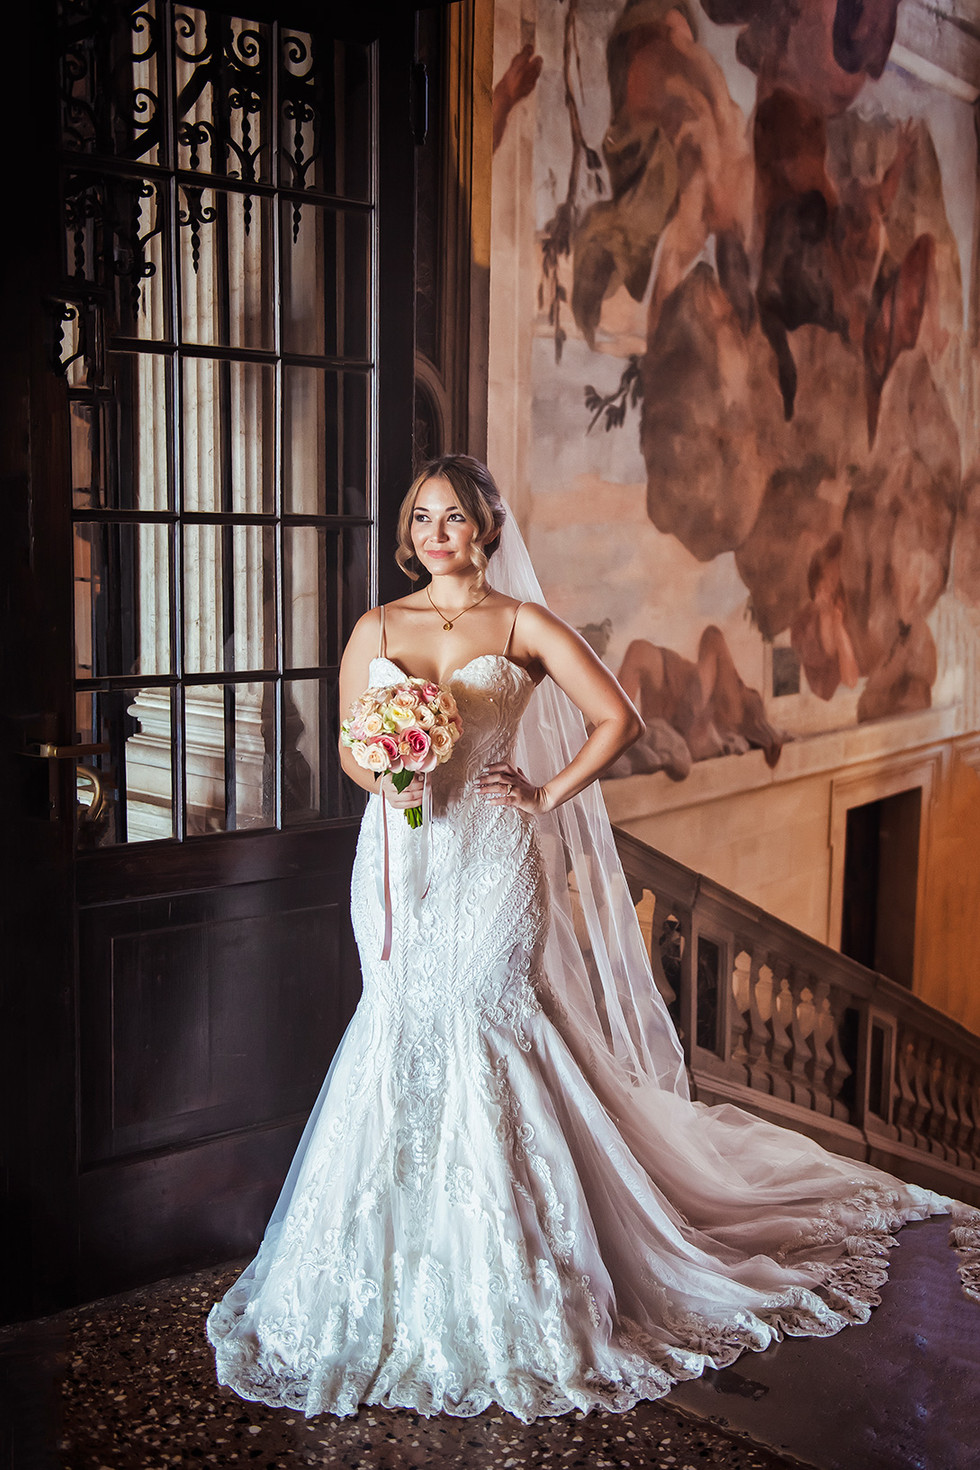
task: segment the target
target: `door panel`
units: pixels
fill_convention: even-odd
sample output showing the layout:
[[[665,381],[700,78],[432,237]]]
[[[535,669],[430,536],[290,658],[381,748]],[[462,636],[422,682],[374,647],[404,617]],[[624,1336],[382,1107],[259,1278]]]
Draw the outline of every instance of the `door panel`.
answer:
[[[306,1110],[322,1079],[323,1059],[334,1051],[358,993],[350,953],[341,954],[348,898],[340,883],[317,878],[243,885],[220,890],[82,911],[80,928],[81,1106],[80,1162],[83,1169],[164,1147],[187,1146],[233,1129],[280,1122]]]
[[[23,1261],[4,1311],[23,1316],[254,1248],[360,985],[347,901],[360,798],[337,762],[337,665],[350,625],[377,596],[400,592],[387,565],[397,504],[410,478],[413,348],[413,140],[408,126],[414,13],[359,6],[355,18],[297,0],[190,6],[168,1],[51,0],[31,9],[30,68],[12,84],[20,135],[39,140],[28,162],[36,233],[6,239],[3,445],[10,531],[2,550],[8,613],[20,632],[8,666],[3,761],[11,785],[8,968],[4,978],[4,1173],[8,1258]]]

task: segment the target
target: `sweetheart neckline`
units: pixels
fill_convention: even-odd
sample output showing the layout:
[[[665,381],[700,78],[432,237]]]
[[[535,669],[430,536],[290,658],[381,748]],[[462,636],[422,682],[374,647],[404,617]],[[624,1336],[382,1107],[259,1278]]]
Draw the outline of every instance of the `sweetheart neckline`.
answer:
[[[477,655],[462,666],[450,672],[441,682],[445,684],[450,683],[464,673],[475,664],[487,659],[501,660],[520,673],[535,687],[532,677],[526,668],[502,653],[489,652],[484,654]],[[375,655],[371,662],[385,662],[406,678],[416,677],[409,674],[395,661],[387,655]]]

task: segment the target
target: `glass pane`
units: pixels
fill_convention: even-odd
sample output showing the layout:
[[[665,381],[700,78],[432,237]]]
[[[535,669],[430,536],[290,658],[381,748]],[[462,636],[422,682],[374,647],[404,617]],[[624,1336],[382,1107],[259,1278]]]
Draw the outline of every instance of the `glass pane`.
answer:
[[[275,545],[273,526],[192,524],[184,527],[183,561],[185,668],[192,673],[201,673],[276,668],[275,585]]]
[[[284,200],[282,204],[282,318],[284,352],[365,360],[370,357],[370,216],[363,211],[343,210]]]
[[[367,609],[370,603],[370,527],[345,527],[341,533],[340,624],[336,652],[337,663],[357,621]]]
[[[280,79],[280,143],[283,183],[290,188],[313,189],[357,199],[369,199],[371,168],[370,56],[367,47],[340,41],[319,40],[300,30],[283,31]]]
[[[102,23],[102,8],[83,6],[72,0],[62,0],[58,7],[60,23],[67,37],[61,63],[62,141],[65,149],[83,153],[113,153],[154,163],[162,162],[158,113],[160,37],[157,0],[146,0],[132,8],[127,29],[109,31]],[[121,53],[120,43],[128,41],[128,55]]]
[[[337,747],[339,728],[336,675],[324,678],[284,681],[283,736],[283,824],[289,825],[331,817],[357,816],[363,809],[366,794],[342,773]]]
[[[75,525],[74,558],[76,671],[79,678],[136,674],[153,675],[170,673],[170,617],[168,527],[164,525],[125,525],[84,522]]]
[[[75,302],[60,302],[61,312],[56,331],[60,332],[60,342],[56,339],[55,346],[58,359],[64,370],[69,389],[79,390],[91,387],[99,370],[98,357],[98,345],[95,339],[97,332],[95,310]]]
[[[185,694],[185,736],[188,836],[274,825],[275,686],[272,682],[242,685],[189,686]]]
[[[110,746],[108,753],[84,758],[77,766],[78,817],[77,838],[79,847],[88,848],[174,837],[172,760],[173,730],[171,690],[167,689],[129,689],[77,695],[77,739],[86,743],[104,742]]]
[[[105,215],[104,186],[102,180],[87,174],[68,174],[64,181],[65,263],[67,276],[87,284],[102,285],[104,272],[103,230]]]
[[[275,505],[275,375],[272,366],[186,357],[183,362],[183,396],[181,422],[184,510],[195,512],[229,511],[241,513],[272,513]]]
[[[268,180],[271,163],[270,26],[189,6],[181,6],[174,18],[176,90],[179,111],[176,119],[177,165],[180,169],[227,175],[247,182]]]
[[[195,344],[267,349],[273,347],[274,283],[274,255],[271,232],[272,206],[268,199],[181,184],[178,189],[182,341]]]
[[[95,399],[80,395],[69,404],[73,495],[74,507],[164,511],[170,507],[170,430],[172,421],[171,364],[167,358],[142,354],[113,354],[110,360],[112,397]]]
[[[107,504],[107,448],[105,440],[105,405],[97,402],[74,400],[69,403],[69,412],[73,501],[76,508],[100,507]]]
[[[336,632],[337,617],[336,594],[330,599],[328,589],[338,588],[338,557],[340,542],[338,533],[315,527],[286,527],[284,532],[283,581],[284,667],[289,668],[309,668],[339,663]]]
[[[285,511],[301,514],[335,514],[368,515],[370,450],[369,436],[371,379],[368,373],[341,373],[312,368],[288,367],[283,369],[284,429],[283,458],[283,502]]]
[[[156,341],[170,339],[171,333],[165,227],[168,209],[164,190],[157,184],[146,181],[111,180],[110,196],[114,254],[112,268],[115,279],[116,308],[114,329],[121,335]]]
[[[70,175],[65,180],[65,265],[68,276],[89,286],[107,288],[116,301],[109,322],[112,332],[156,341],[170,338],[164,231],[168,215],[164,188],[152,181],[129,177],[95,176],[86,173]]]

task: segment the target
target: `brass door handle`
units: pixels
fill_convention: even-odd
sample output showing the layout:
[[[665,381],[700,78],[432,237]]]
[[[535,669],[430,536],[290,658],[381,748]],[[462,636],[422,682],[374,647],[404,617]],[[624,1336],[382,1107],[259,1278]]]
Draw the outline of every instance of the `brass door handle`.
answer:
[[[86,808],[79,804],[82,808],[81,819],[85,822],[94,822],[98,820],[106,806],[106,800],[102,780],[98,772],[88,767],[80,767],[77,773],[77,780],[83,784],[89,784],[92,792],[92,799]]]
[[[109,753],[110,747],[108,742],[67,745],[61,745],[43,742],[30,742],[23,753],[32,757],[46,759],[73,759],[93,755]]]

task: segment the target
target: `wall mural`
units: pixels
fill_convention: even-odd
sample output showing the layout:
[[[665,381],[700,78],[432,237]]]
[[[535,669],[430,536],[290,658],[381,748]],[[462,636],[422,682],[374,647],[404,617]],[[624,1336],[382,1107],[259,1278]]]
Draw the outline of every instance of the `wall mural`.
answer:
[[[539,0],[537,42],[542,54],[535,164],[541,222],[540,341],[535,363],[535,432],[542,444],[532,510],[543,555],[575,555],[597,513],[595,486],[608,493],[613,538],[619,484],[645,480],[645,515],[658,533],[660,586],[677,574],[686,627],[686,654],[664,644],[662,628],[679,625],[662,592],[648,592],[635,548],[619,547],[617,588],[604,606],[594,583],[589,610],[565,600],[640,707],[648,732],[615,773],[661,770],[682,780],[694,761],[759,746],[774,765],[785,738],[769,716],[757,684],[762,664],[737,619],[738,587],[754,639],[792,648],[808,693],[827,703],[853,689],[850,718],[864,721],[929,708],[937,671],[937,648],[927,619],[948,587],[969,607],[980,608],[980,476],[970,410],[972,309],[960,259],[972,246],[976,158],[969,109],[888,65],[899,0],[554,0]],[[581,468],[592,473],[588,500],[556,499],[549,532],[548,493],[576,461],[567,437],[572,399]],[[941,167],[935,119],[947,140],[958,126],[957,158]],[[527,76],[531,47],[511,64]],[[955,195],[956,230],[946,210]]]

